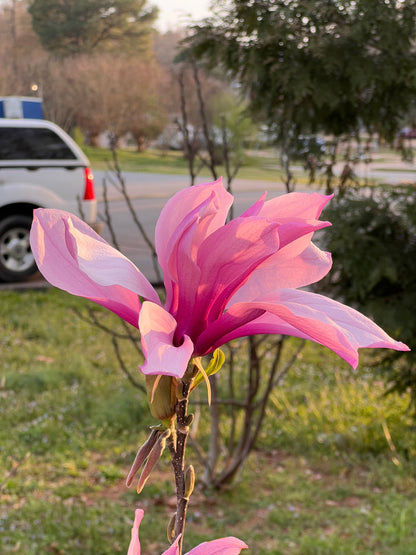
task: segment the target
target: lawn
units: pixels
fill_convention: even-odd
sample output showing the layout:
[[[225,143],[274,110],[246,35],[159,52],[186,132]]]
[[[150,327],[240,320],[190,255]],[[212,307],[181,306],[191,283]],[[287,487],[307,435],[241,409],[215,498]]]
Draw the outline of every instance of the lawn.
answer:
[[[125,488],[124,480],[138,445],[145,439],[146,427],[153,424],[142,392],[132,386],[118,368],[117,359],[105,332],[80,319],[74,311],[84,311],[89,303],[51,288],[41,291],[1,292],[0,339],[2,358],[0,377],[0,498],[0,553],[103,555],[127,552],[134,507],[143,507],[146,512],[142,526],[143,554],[158,555],[166,548],[166,523],[174,508],[174,492],[167,454],[140,495]],[[257,446],[234,487],[222,492],[196,491],[191,500],[185,546],[187,550],[201,541],[234,534],[247,542],[253,555],[304,555],[357,554],[408,555],[416,553],[415,436],[413,424],[406,412],[407,399],[396,396],[383,396],[382,381],[364,363],[355,372],[322,347],[308,344],[280,388],[273,392],[266,421]],[[125,353],[130,368],[134,371],[140,361],[134,349]],[[110,314],[105,322],[116,329],[118,319]],[[202,444],[210,430],[201,425]],[[198,477],[198,464],[191,449],[188,459],[195,463]]]
[[[188,164],[182,153],[178,151],[165,150],[153,148],[141,153],[131,149],[117,149],[117,157],[121,170],[125,172],[135,172],[156,173],[174,175],[189,175]],[[286,182],[286,176],[277,151],[270,148],[263,151],[250,150],[246,152],[243,163],[237,174],[236,179],[282,182]],[[382,153],[378,153],[368,170],[404,172],[409,171],[408,167],[397,168],[401,162],[401,157],[397,151],[385,148]],[[94,170],[105,170],[112,167],[112,153],[109,149],[86,146],[81,146],[89,159]],[[310,185],[310,175],[304,168],[304,160],[297,160],[292,163],[291,170],[293,179],[297,186]],[[316,172],[314,188],[324,189],[326,184],[326,171],[322,169]],[[208,168],[200,164],[196,163],[197,175],[205,177],[208,181],[214,179]],[[226,172],[223,166],[216,167],[217,175],[226,178]],[[376,183],[374,179],[361,180],[368,186]],[[381,163],[391,163],[391,167],[377,167]],[[338,162],[345,162],[343,157],[340,153]],[[335,178],[333,186],[337,184]]]
[[[188,164],[181,152],[156,149],[150,149],[144,152],[139,152],[129,149],[117,149],[117,158],[122,171],[143,172],[184,175],[189,175]],[[278,157],[268,156],[258,153],[252,153],[245,156],[244,163],[238,174],[238,178],[245,179],[275,180],[282,178],[282,170],[280,169]],[[102,170],[107,169],[112,160],[112,153],[109,149],[82,146],[83,150],[90,160],[93,168]],[[197,163],[198,175],[212,177],[207,168]],[[225,167],[217,166],[218,175],[226,176]]]

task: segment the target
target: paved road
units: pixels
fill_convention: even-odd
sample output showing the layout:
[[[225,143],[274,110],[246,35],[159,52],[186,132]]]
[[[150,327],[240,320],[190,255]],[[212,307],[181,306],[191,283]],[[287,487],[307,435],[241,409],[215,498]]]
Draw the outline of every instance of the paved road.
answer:
[[[134,223],[133,219],[121,194],[111,183],[112,176],[103,171],[95,171],[95,187],[99,213],[104,214],[103,189],[104,177],[107,185],[111,217],[121,252],[130,258],[152,282],[158,281],[158,276],[154,267],[149,249]],[[139,220],[153,243],[154,237],[154,230],[159,213],[166,202],[174,193],[185,187],[189,186],[189,178],[184,176],[161,174],[139,173],[126,172],[122,174],[125,180],[128,194],[132,202],[134,210]],[[273,196],[284,193],[284,187],[281,183],[260,181],[235,180],[234,193],[236,198],[235,207],[235,215],[240,213],[258,199],[261,194],[266,190]],[[28,281],[17,284],[6,284],[0,283],[0,290],[13,289],[40,288],[49,286],[38,273]],[[111,236],[107,227],[101,235],[111,243]],[[198,179],[197,183],[213,181],[207,177]]]
[[[185,176],[127,172],[123,174],[125,180],[128,194],[132,201],[134,209],[149,238],[153,241],[155,225],[160,211],[168,198],[180,189],[189,186],[189,178]],[[95,171],[95,178],[97,198],[101,201],[98,208],[103,213],[103,179],[108,183],[108,194],[110,201],[112,222],[120,245],[120,250],[134,262],[152,282],[157,281],[157,274],[153,266],[149,249],[135,226],[132,218],[122,197],[115,187],[111,186],[111,176],[103,172]],[[268,198],[285,193],[283,184],[277,181],[273,182],[236,179],[233,183],[233,191],[235,198],[235,215],[239,214],[257,200],[262,193],[267,190],[269,194]],[[404,181],[416,182],[416,174],[413,164],[400,164],[392,170],[383,167],[383,163],[377,163],[370,169],[364,164],[358,164],[354,169],[356,173],[362,177],[372,178],[395,184]],[[103,236],[106,240],[110,240],[108,229],[104,229]],[[197,183],[210,182],[210,178],[198,178]],[[341,173],[343,165],[339,164],[335,169],[336,173]],[[303,190],[311,190],[304,186]],[[300,186],[296,190],[302,190]],[[391,162],[388,167],[392,166]]]
[[[123,172],[123,177],[125,181],[130,198],[160,198],[165,200],[181,189],[189,186],[190,182],[188,176],[150,173],[128,172]],[[235,193],[255,191],[269,191],[284,192],[284,186],[278,180],[273,181],[236,179],[233,182],[233,189]],[[113,178],[112,174],[102,171],[94,170],[95,186],[97,198],[101,199],[103,194],[103,184],[104,178],[108,186],[108,192],[110,200],[121,198],[121,196],[111,184],[112,179],[117,185],[117,180]],[[212,178],[207,176],[203,177],[198,177],[196,183],[204,183],[212,181]]]
[[[132,201],[134,209],[148,236],[153,242],[155,225],[160,211],[167,199],[180,189],[189,186],[189,178],[185,176],[158,174],[124,172],[123,176],[126,183],[128,194]],[[108,185],[108,195],[110,202],[111,217],[120,246],[120,250],[138,266],[152,282],[157,281],[157,274],[153,266],[149,249],[136,227],[121,194],[111,184],[112,176],[103,171],[95,171],[96,194],[99,201],[99,212],[104,213],[103,192],[103,185],[104,179]],[[259,198],[262,193],[267,190],[270,198],[285,193],[284,185],[277,181],[273,182],[236,179],[233,184],[233,191],[235,198],[235,215],[239,214]],[[388,163],[388,168],[384,168],[382,163],[375,163],[370,170],[363,164],[355,166],[355,171],[360,176],[377,179],[394,184],[405,181],[416,183],[416,172],[414,164],[400,164],[392,170],[392,164]],[[38,287],[45,284],[36,276],[27,283],[28,287]],[[103,237],[110,241],[109,229],[104,229]],[[197,183],[208,182],[210,178],[198,178]],[[7,285],[0,285],[0,289],[15,286]],[[342,168],[338,167],[338,174]],[[25,283],[19,287],[26,287]]]

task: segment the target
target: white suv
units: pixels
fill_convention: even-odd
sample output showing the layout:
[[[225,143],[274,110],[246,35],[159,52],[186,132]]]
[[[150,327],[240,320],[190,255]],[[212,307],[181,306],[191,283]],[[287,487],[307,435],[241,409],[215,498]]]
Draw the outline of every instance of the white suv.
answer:
[[[21,281],[37,271],[36,265],[30,249],[29,234],[34,209],[40,207],[62,209],[79,215],[88,223],[94,227],[96,222],[97,204],[94,193],[93,177],[88,159],[73,140],[58,126],[48,121],[35,119],[10,119],[0,118],[0,281]]]

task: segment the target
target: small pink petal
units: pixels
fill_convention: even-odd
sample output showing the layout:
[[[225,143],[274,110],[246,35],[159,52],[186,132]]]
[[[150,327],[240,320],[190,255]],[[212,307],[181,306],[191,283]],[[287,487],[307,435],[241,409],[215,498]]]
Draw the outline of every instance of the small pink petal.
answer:
[[[135,518],[133,526],[131,532],[131,539],[127,555],[140,555],[141,551],[139,537],[139,527],[144,514],[144,511],[140,509],[136,509],[135,514]]]
[[[258,216],[263,208],[267,194],[267,192],[264,192],[262,196],[250,207],[240,216],[243,217]]]
[[[221,229],[211,235],[201,246],[198,256],[198,264],[201,269],[201,278],[198,293],[198,298],[205,296],[213,312],[209,319],[214,318],[221,314],[228,300],[232,295],[264,261],[273,255],[279,249],[280,239],[276,225],[266,220],[248,217],[235,219]]]
[[[317,193],[309,193],[291,192],[293,193],[284,194],[265,202],[263,207],[259,212],[260,216],[265,217],[274,221],[282,221],[283,218],[289,221],[295,219],[311,220],[319,217],[323,209],[333,196],[333,195],[328,196]]]
[[[229,537],[202,543],[196,547],[185,555],[239,555],[242,549],[246,549],[247,545],[240,540],[234,537]],[[143,510],[136,508],[134,524],[131,533],[131,540],[127,555],[140,555],[139,527],[144,514]],[[179,548],[180,534],[174,542],[162,555],[179,555]]]
[[[162,555],[179,555],[179,542],[181,535],[179,535],[174,542]]]
[[[142,306],[139,317],[139,326],[143,351],[145,358],[145,363],[141,368],[142,373],[146,375],[168,375],[180,378],[184,375],[189,361],[193,353],[193,344],[191,340],[188,336],[184,336],[182,344],[178,346],[173,345],[173,340],[177,324],[173,316],[160,306],[147,300]]]
[[[196,547],[187,553],[186,555],[239,555],[242,549],[247,549],[248,547],[245,543],[238,539],[234,537],[228,537],[206,542],[205,542]]]

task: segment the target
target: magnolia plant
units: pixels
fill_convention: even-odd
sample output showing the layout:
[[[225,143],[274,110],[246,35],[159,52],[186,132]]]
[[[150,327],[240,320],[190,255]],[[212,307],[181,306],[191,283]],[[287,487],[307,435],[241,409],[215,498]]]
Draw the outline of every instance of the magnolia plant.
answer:
[[[171,547],[164,553],[181,555],[187,506],[195,483],[194,467],[185,465],[185,449],[192,417],[188,412],[189,394],[202,382],[209,384],[208,377],[219,370],[224,360],[220,347],[233,339],[256,334],[284,334],[312,340],[331,349],[355,368],[358,363],[358,348],[377,347],[406,351],[408,347],[390,337],[372,321],[355,310],[333,300],[303,289],[326,275],[331,267],[331,256],[311,243],[314,232],[331,224],[318,219],[330,197],[319,194],[291,193],[266,201],[266,193],[245,212],[227,223],[227,216],[234,197],[226,191],[220,179],[214,182],[183,189],[169,200],[160,214],[155,233],[158,260],[164,274],[165,300],[163,305],[157,292],[134,264],[100,237],[86,224],[75,216],[58,210],[36,209],[31,232],[31,246],[39,269],[50,283],[73,294],[87,298],[109,309],[139,330],[145,360],[140,369],[145,376],[150,409],[159,424],[151,429],[148,439],[138,452],[127,479],[127,485],[131,484],[137,472],[142,468],[137,488],[139,493],[157,462],[167,446],[171,455],[177,494],[177,511],[168,528]],[[225,539],[203,544],[189,554],[235,554],[246,546],[238,540]],[[129,553],[140,553],[137,530],[142,514],[138,512],[134,529],[137,540]],[[204,366],[202,358],[211,354],[209,365]]]

